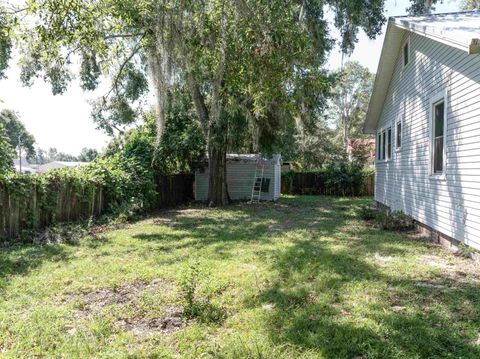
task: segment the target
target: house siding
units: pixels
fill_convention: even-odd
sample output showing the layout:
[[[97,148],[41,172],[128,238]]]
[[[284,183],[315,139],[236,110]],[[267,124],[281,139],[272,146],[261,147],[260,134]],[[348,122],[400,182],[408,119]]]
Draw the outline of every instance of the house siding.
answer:
[[[438,231],[474,247],[480,250],[480,55],[469,55],[465,52],[415,34],[410,34],[410,62],[404,69],[401,48],[390,84],[377,130],[391,125],[395,140],[395,122],[399,115],[404,114],[402,144],[400,152],[395,152],[395,142],[393,141],[392,160],[385,162],[376,160],[376,178],[375,199],[394,210],[401,210],[417,220]],[[446,103],[446,158],[445,179],[440,179],[430,176],[430,101],[432,97],[447,90]]]
[[[256,162],[245,162],[241,161],[235,162],[227,162],[227,182],[229,195],[232,200],[250,200],[255,172]],[[261,192],[261,200],[275,200],[280,197],[281,173],[281,165],[267,164],[264,169],[264,178],[270,178],[269,193]],[[208,180],[209,170],[207,166],[203,171],[197,170],[195,174],[195,199],[199,201],[206,201],[208,197]]]

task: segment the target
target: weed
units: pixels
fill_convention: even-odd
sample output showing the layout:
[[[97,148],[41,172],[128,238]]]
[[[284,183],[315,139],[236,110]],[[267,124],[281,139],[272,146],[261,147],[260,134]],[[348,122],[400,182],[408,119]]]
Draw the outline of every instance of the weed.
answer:
[[[375,219],[379,227],[384,230],[395,231],[405,231],[413,229],[415,225],[413,218],[400,211],[394,211],[390,213],[385,213],[379,210]]]
[[[375,208],[370,205],[364,205],[360,207],[359,214],[360,218],[364,220],[370,221],[376,219],[377,216],[379,211]]]
[[[459,256],[465,258],[472,258],[478,251],[474,249],[474,248],[463,243],[460,243],[458,247],[458,251],[455,253]]]
[[[221,322],[225,317],[225,311],[219,306],[213,303],[213,299],[218,295],[218,291],[208,283],[212,283],[212,277],[210,272],[197,257],[188,263],[181,272],[179,280],[179,284],[181,296],[184,303],[184,314],[190,319],[197,319],[203,322]]]

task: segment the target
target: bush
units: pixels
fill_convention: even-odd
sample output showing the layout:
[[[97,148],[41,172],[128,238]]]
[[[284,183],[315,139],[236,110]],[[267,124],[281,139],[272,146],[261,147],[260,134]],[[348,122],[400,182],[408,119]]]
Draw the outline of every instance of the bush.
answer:
[[[59,222],[67,222],[79,220],[86,220],[91,217],[106,214],[117,216],[130,217],[138,212],[150,209],[156,204],[157,196],[154,173],[151,167],[133,157],[127,157],[121,152],[110,158],[99,159],[81,168],[52,170],[42,175],[26,175],[13,172],[5,174],[0,174],[0,194],[10,199],[7,208],[0,207],[0,218],[10,218],[9,212],[17,213],[10,225],[7,219],[6,224],[0,223],[0,236],[15,237],[25,230],[25,239],[38,237],[37,229],[52,225]],[[43,242],[58,241],[51,238],[62,238],[60,241],[75,242],[76,239],[69,240],[64,238],[69,237],[73,238],[70,234],[52,230],[41,234]]]
[[[291,194],[305,194],[328,195],[353,196],[371,195],[371,190],[366,187],[368,177],[373,176],[374,172],[372,169],[366,169],[357,164],[348,162],[342,162],[334,165],[329,165],[323,168],[313,171],[307,171],[291,170],[282,174],[282,180],[284,184],[282,187],[282,193]]]
[[[369,221],[376,219],[378,214],[378,210],[375,208],[369,205],[365,205],[360,208],[359,215],[361,219]]]
[[[376,221],[380,228],[385,230],[396,231],[404,231],[413,229],[415,225],[414,221],[412,218],[401,211],[394,211],[387,214],[379,211],[376,217]]]

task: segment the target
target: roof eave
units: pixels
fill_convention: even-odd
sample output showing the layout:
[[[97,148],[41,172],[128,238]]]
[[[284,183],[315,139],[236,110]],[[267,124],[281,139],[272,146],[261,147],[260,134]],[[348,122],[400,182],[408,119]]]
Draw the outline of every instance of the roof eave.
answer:
[[[391,28],[396,25],[392,18],[388,22],[379,62],[375,78],[372,94],[363,128],[363,132],[367,134],[375,133],[376,127],[381,111],[376,108],[379,106],[383,109],[383,103],[385,95],[383,92],[383,99],[377,99],[381,96],[379,88],[382,84],[388,90],[392,76],[395,64],[386,59],[387,55],[393,52],[396,60],[401,43],[403,32],[400,34],[393,34]],[[383,83],[384,76],[389,77],[388,84]],[[375,110],[380,113],[375,114]],[[388,72],[392,72],[389,75]],[[378,103],[380,100],[381,104]]]
[[[411,26],[400,21],[398,17],[392,17],[389,20],[383,45],[372,94],[362,132],[371,134],[375,132],[379,118],[383,109],[383,104],[393,73],[393,69],[396,63],[390,63],[391,59],[386,60],[387,54],[393,50],[397,56],[403,36],[397,34],[393,34],[393,28],[397,28],[403,31],[407,31],[429,38],[433,40],[461,50],[471,54],[480,54],[480,39],[475,38],[463,42],[455,41],[437,34],[429,32],[419,27]],[[384,78],[385,75],[388,79],[386,82]],[[383,89],[378,89],[383,86]]]

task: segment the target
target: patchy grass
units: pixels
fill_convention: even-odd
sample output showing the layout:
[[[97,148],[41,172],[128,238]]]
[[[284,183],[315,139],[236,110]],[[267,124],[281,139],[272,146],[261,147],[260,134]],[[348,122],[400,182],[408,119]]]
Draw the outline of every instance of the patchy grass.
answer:
[[[283,198],[278,204],[235,205],[225,209],[190,208],[167,211],[125,228],[82,240],[76,245],[13,246],[0,251],[0,357],[125,357],[316,358],[480,358],[480,269],[471,261],[453,255],[436,246],[403,233],[386,232],[371,227],[359,219],[358,212],[369,199],[344,199],[306,196]]]

